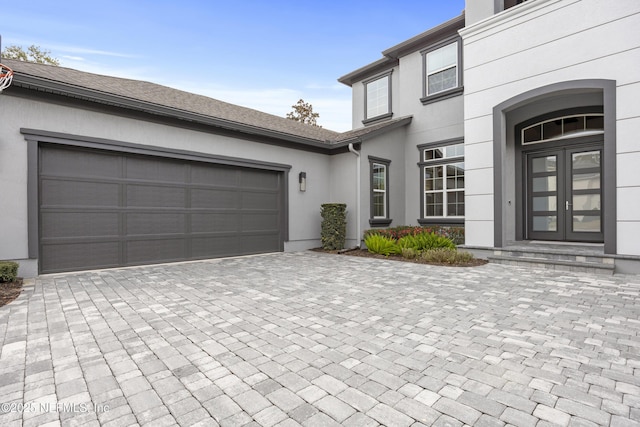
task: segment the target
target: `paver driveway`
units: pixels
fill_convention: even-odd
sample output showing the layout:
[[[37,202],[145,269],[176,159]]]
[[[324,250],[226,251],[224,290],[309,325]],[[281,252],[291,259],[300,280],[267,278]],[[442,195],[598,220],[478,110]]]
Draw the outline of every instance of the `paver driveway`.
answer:
[[[471,268],[447,268],[305,252],[41,277],[14,302],[0,309],[0,425],[237,425],[287,426],[372,425],[549,425],[640,425],[640,276],[595,277],[493,265]]]

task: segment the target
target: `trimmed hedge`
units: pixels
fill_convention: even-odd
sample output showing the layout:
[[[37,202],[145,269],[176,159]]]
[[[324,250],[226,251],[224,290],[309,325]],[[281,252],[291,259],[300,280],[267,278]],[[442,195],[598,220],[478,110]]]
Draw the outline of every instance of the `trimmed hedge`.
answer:
[[[0,264],[0,283],[11,282],[15,281],[17,275],[19,264],[15,262],[9,261],[2,261]]]
[[[321,215],[323,219],[321,226],[321,240],[322,248],[326,250],[337,250],[344,249],[346,234],[346,204],[340,203],[329,203],[321,205]]]

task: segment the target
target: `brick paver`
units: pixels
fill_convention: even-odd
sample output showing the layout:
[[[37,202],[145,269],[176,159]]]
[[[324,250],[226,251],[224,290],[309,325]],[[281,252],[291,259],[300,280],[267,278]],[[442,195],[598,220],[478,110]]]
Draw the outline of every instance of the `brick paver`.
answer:
[[[373,426],[468,425],[491,426],[601,425],[640,426],[640,276],[598,277],[491,264],[473,268],[449,268],[307,252],[302,252],[46,276],[28,282],[20,298],[0,310],[0,425],[216,425],[309,426],[322,425]]]

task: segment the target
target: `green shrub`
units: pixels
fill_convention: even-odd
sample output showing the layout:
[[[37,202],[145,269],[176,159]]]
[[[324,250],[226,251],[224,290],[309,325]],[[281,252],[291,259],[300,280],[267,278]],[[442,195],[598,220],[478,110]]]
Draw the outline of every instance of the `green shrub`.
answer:
[[[457,264],[464,264],[473,260],[474,258],[473,254],[465,251],[457,251],[456,249],[446,248],[438,248],[425,251],[421,254],[423,259],[429,262],[454,265]]]
[[[346,235],[346,204],[337,203],[321,204],[321,215],[323,219],[321,226],[321,240],[322,248],[326,250],[336,250],[343,249],[344,247]]]
[[[399,241],[397,241],[398,246],[402,249],[410,249],[419,250],[419,245],[416,237],[412,235],[407,235],[397,240]]]
[[[449,238],[454,244],[459,245],[464,244],[464,227],[458,226],[442,226],[435,225],[431,226],[401,226],[384,229],[369,229],[364,232],[364,238],[371,234],[377,234],[399,240],[403,237],[410,235],[414,236],[423,233],[433,233],[437,235]]]
[[[405,247],[407,248],[401,248],[401,252],[403,257],[408,259],[412,259],[419,258],[417,257],[421,255],[419,251],[415,249],[410,247]]]
[[[418,250],[423,251],[438,248],[445,248],[454,249],[457,247],[455,245],[449,238],[431,233],[422,233],[415,236],[416,241]]]
[[[16,280],[19,265],[18,263],[9,261],[2,261],[0,264],[0,283],[8,282],[12,282]]]
[[[372,234],[365,238],[365,244],[369,252],[380,254],[387,256],[394,254],[398,254],[402,251],[395,241],[395,240],[388,237]]]

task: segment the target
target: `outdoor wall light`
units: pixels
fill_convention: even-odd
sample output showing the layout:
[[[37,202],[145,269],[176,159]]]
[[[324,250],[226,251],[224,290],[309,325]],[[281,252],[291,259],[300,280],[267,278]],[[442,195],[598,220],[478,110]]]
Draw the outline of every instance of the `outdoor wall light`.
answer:
[[[306,172],[300,172],[299,175],[299,187],[301,192],[305,192],[306,190]]]

